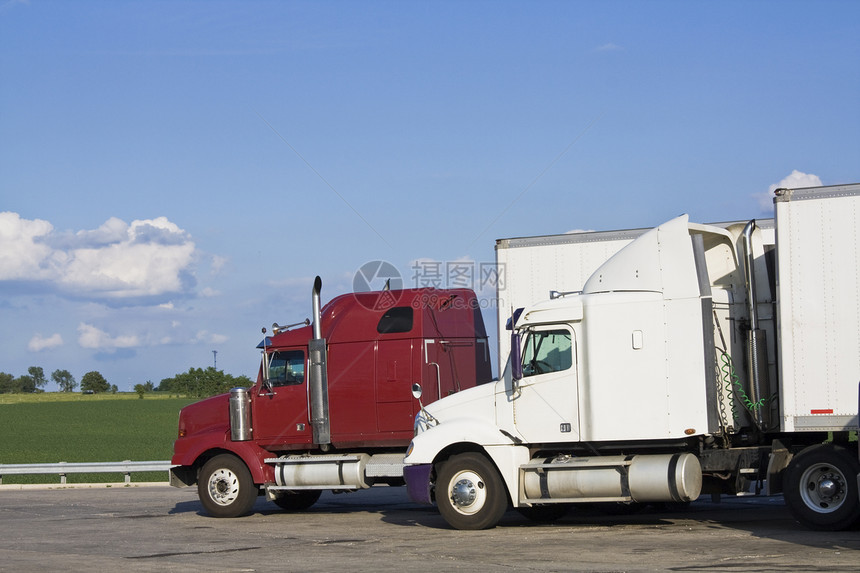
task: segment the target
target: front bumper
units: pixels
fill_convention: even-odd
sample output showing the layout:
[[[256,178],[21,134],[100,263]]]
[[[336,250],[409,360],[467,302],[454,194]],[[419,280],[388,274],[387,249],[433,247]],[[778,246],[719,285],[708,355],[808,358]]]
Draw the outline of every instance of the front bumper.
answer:
[[[187,466],[173,466],[170,470],[169,482],[171,486],[179,488],[191,486],[197,482],[197,473],[195,469]]]
[[[430,478],[433,467],[432,464],[421,464],[405,466],[403,472],[409,498],[415,503],[429,504],[433,503],[431,492],[431,482]]]

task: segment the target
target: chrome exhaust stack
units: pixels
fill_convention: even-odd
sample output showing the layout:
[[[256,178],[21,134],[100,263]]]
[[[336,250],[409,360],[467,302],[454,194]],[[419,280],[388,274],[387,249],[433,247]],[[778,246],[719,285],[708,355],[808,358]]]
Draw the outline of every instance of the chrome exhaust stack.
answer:
[[[755,425],[762,431],[766,431],[770,425],[770,407],[766,402],[770,393],[770,387],[768,375],[768,366],[766,332],[759,328],[759,320],[756,301],[756,287],[752,241],[752,236],[757,227],[754,219],[745,226],[743,233],[743,260],[746,290],[749,314],[750,328],[747,334],[748,382],[749,400],[744,400],[745,405],[752,415]]]
[[[318,275],[315,279],[312,292],[312,306],[313,328],[313,333],[314,339],[322,339],[320,320],[321,316],[321,311],[320,296],[322,283],[321,279]]]
[[[313,334],[314,338],[309,341],[309,365],[308,388],[310,396],[310,421],[313,433],[313,443],[319,445],[323,451],[328,450],[331,442],[330,433],[329,407],[327,377],[327,344],[321,333],[321,314],[320,295],[322,283],[321,278],[317,276],[314,282],[312,294],[313,328]]]

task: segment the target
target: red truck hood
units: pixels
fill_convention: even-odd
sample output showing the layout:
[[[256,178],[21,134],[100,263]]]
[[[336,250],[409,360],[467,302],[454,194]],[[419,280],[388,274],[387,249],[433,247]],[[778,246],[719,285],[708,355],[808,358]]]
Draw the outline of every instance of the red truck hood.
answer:
[[[179,418],[179,436],[184,437],[190,437],[199,433],[221,430],[225,431],[229,430],[229,394],[222,394],[205,399],[182,408]]]

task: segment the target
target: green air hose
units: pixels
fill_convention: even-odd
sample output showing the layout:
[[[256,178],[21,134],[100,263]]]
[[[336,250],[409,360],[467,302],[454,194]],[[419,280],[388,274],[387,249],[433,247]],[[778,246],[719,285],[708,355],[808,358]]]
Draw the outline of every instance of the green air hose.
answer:
[[[726,395],[730,402],[733,421],[737,423],[739,419],[734,398],[735,394],[744,406],[752,413],[763,407],[766,401],[765,398],[760,398],[757,402],[753,402],[746,393],[735,371],[731,356],[724,350],[727,346],[716,311],[714,311],[714,319],[723,348],[715,348],[719,355],[719,366],[721,381],[725,390]]]
[[[735,402],[733,398],[736,395],[744,406],[751,412],[758,410],[763,407],[766,401],[765,398],[760,398],[758,401],[754,402],[749,398],[740,382],[733,366],[732,359],[724,350],[717,348],[720,356],[721,365],[720,366],[721,377],[731,404],[732,416],[735,421],[738,421],[738,415],[735,406]]]

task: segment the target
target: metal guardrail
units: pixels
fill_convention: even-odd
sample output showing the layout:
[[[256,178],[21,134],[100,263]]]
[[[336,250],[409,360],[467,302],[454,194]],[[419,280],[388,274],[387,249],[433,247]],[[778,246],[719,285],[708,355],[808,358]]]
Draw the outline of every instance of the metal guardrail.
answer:
[[[72,473],[123,473],[126,485],[131,483],[131,472],[169,471],[173,466],[169,461],[125,461],[121,462],[69,462],[30,464],[0,464],[0,486],[4,476],[15,475],[37,475],[52,474],[59,475],[61,484],[66,484],[66,475]]]

